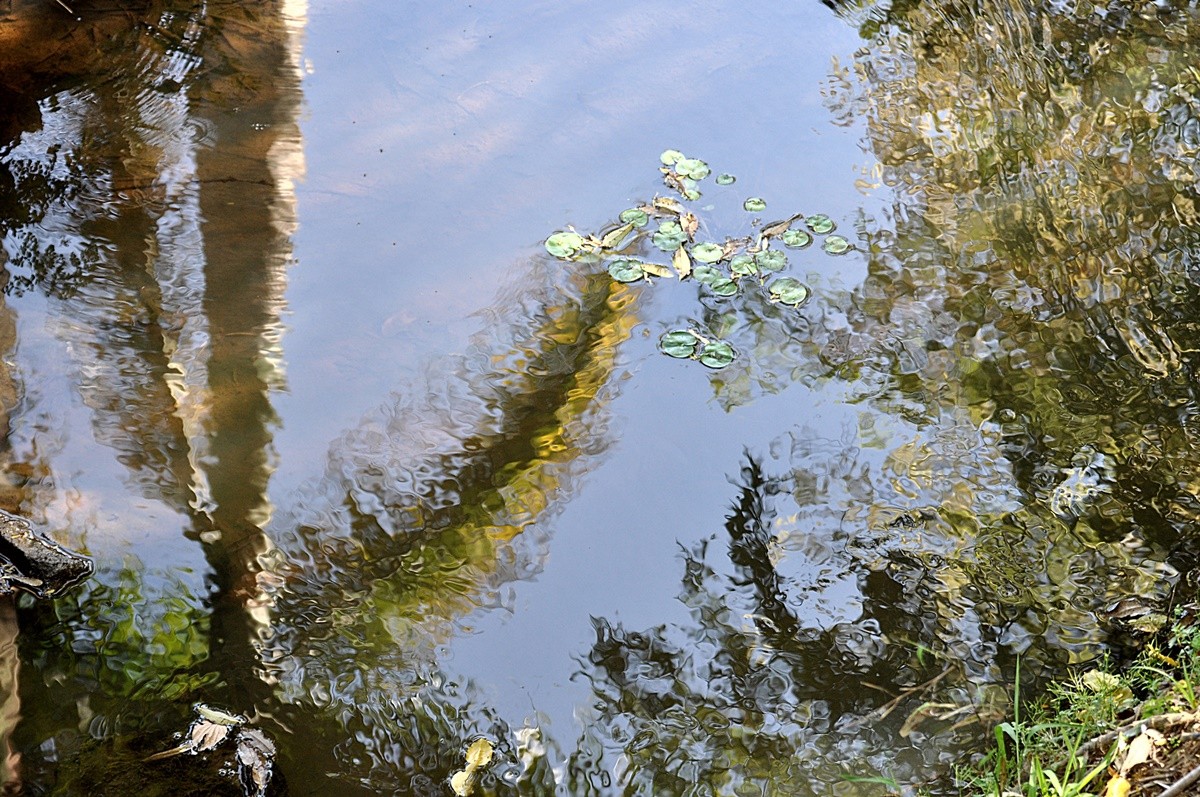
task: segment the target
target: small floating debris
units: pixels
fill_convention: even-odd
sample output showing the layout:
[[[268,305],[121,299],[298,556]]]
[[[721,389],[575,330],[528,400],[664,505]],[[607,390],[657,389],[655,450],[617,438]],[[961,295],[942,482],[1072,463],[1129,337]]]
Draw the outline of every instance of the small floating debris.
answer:
[[[228,745],[232,751],[235,765],[234,771],[246,797],[265,797],[273,775],[276,749],[270,738],[260,730],[249,726],[247,717],[201,703],[192,706],[196,716],[176,747],[145,757],[144,762],[154,762],[185,754],[193,756],[208,753]]]
[[[450,785],[457,797],[470,797],[473,793],[480,771],[489,765],[493,757],[494,751],[492,743],[484,737],[479,737],[469,746],[465,754],[466,762],[464,769],[457,772],[450,778]]]

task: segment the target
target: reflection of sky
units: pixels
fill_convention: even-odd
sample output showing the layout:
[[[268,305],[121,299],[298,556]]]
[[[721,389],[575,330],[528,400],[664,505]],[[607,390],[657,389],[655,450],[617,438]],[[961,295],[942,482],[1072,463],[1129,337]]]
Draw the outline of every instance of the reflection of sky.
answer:
[[[854,32],[818,5],[781,8],[635,3],[487,5],[394,6],[384,3],[345,3],[314,9],[306,36],[305,118],[306,180],[298,187],[299,223],[288,295],[290,332],[285,340],[290,394],[276,401],[284,426],[275,438],[281,461],[272,489],[280,496],[313,474],[330,440],[394,391],[422,393],[421,361],[461,352],[481,323],[469,314],[492,303],[500,286],[519,285],[544,236],[568,223],[592,230],[658,190],[657,154],[675,146],[739,177],[735,192],[765,196],[779,214],[818,209],[849,222],[862,198],[853,187],[865,158],[858,146],[863,131],[831,125],[820,94],[835,55],[845,63],[859,42]],[[633,629],[685,618],[676,597],[681,573],[678,544],[720,532],[734,491],[727,478],[741,465],[745,446],[761,451],[780,431],[802,420],[840,427],[854,411],[791,391],[727,415],[712,402],[707,373],[657,358],[645,342],[636,345],[637,374],[613,406],[619,442],[555,521],[549,559],[536,581],[514,585],[513,610],[472,618],[475,633],[454,643],[449,670],[477,679],[487,700],[517,725],[535,707],[551,714],[550,733],[569,744],[572,711],[587,694],[569,678],[594,637],[589,615],[621,619]],[[848,257],[838,263],[851,271],[862,265]]]
[[[590,229],[656,189],[656,155],[668,145],[683,148],[739,175],[742,185],[784,207],[802,206],[821,193],[823,210],[848,213],[859,198],[851,189],[860,133],[829,126],[819,92],[834,53],[846,61],[857,39],[823,8],[768,9],[676,6],[669,4],[536,4],[516,12],[510,6],[453,4],[431,8],[357,3],[314,9],[307,37],[306,117],[302,125],[310,169],[298,192],[302,225],[295,244],[302,267],[290,276],[291,331],[287,344],[293,392],[302,397],[330,382],[357,386],[325,407],[302,399],[283,401],[283,410],[294,419],[280,437],[280,446],[303,445],[306,456],[320,456],[320,444],[359,416],[378,397],[401,384],[426,353],[458,350],[477,325],[466,316],[490,302],[499,284],[522,279],[522,253],[533,251],[548,233],[568,223]],[[285,455],[280,477],[302,477]]]

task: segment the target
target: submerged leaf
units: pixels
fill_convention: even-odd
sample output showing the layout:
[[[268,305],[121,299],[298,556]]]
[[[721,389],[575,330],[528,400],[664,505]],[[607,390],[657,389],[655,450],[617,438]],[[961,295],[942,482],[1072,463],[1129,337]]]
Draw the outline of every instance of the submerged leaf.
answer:
[[[751,212],[760,212],[766,209],[767,205],[764,199],[757,197],[752,197],[745,200],[743,204],[744,209]]]
[[[830,235],[825,240],[822,246],[823,250],[828,253],[834,255],[843,254],[851,249],[851,245],[847,239],[838,235]]]
[[[772,300],[782,304],[798,306],[807,300],[809,296],[809,289],[802,283],[790,277],[784,277],[773,281],[768,289]]]
[[[732,346],[727,341],[712,341],[705,344],[698,355],[698,360],[704,365],[710,368],[717,369],[725,367],[734,361],[736,354]]]
[[[715,263],[722,259],[724,251],[722,246],[712,243],[702,243],[693,247],[692,252],[692,256],[698,261],[706,263]]]
[[[692,274],[693,278],[697,281],[704,284],[711,285],[718,280],[725,279],[724,275],[722,271],[709,265],[701,264],[694,267]]]
[[[659,343],[659,347],[662,352],[674,358],[687,359],[693,356],[699,344],[699,340],[694,333],[686,330],[673,330],[661,335]]]
[[[737,293],[738,289],[736,282],[726,278],[722,277],[710,283],[710,287],[715,295],[725,297],[731,296]]]
[[[580,252],[583,246],[583,238],[577,233],[570,231],[564,231],[553,234],[545,241],[545,249],[553,256],[560,259],[570,259]]]

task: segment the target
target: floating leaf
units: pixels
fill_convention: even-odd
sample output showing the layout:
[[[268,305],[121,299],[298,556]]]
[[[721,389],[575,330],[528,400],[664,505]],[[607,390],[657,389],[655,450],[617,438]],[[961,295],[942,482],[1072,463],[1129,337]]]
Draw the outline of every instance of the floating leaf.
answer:
[[[784,245],[793,248],[804,248],[810,245],[813,240],[812,236],[806,231],[793,229],[789,229],[780,236],[780,239]]]
[[[690,201],[695,201],[701,198],[701,192],[693,188],[688,188],[683,191],[683,196]]]
[[[641,268],[646,274],[663,278],[669,278],[674,276],[673,270],[655,263],[643,262],[639,264]]]
[[[807,300],[810,294],[809,289],[802,283],[790,277],[783,277],[773,281],[768,289],[772,300],[782,304],[798,306]]]
[[[652,203],[652,207],[665,212],[680,216],[685,213],[685,209],[676,199],[669,197],[655,197]]]
[[[610,250],[619,248],[621,244],[629,234],[633,231],[635,226],[633,222],[628,222],[604,234],[600,241],[601,248]]]
[[[473,793],[478,771],[489,764],[493,757],[493,747],[490,741],[481,737],[471,744],[466,753],[466,765],[464,769],[452,775],[450,783],[452,789],[458,797],[468,797]]]
[[[786,254],[781,251],[773,250],[766,250],[755,255],[755,259],[758,266],[762,271],[771,271],[775,272],[783,270],[787,266],[788,262]]]
[[[675,252],[672,258],[672,265],[680,279],[686,279],[692,272],[692,266],[690,257],[685,247],[682,244]]]
[[[668,149],[660,154],[660,160],[664,165],[671,166],[682,160],[686,159],[686,156],[680,151],[672,149]]]
[[[769,223],[763,226],[759,236],[760,240],[777,236],[787,231],[793,222],[802,217],[802,214],[797,214],[789,218]]]
[[[222,725],[233,726],[243,725],[247,723],[247,718],[241,715],[233,714],[229,712],[209,706],[203,703],[197,703],[192,707],[200,717],[205,720]]]
[[[815,214],[807,217],[805,221],[812,231],[818,234],[826,234],[832,232],[836,226],[834,222],[825,214]]]
[[[753,256],[742,254],[734,257],[730,262],[730,268],[731,272],[734,276],[741,277],[753,275],[758,273],[758,267]]]
[[[639,228],[644,226],[648,223],[649,217],[645,209],[640,208],[631,208],[624,211],[620,214],[619,218],[621,222],[630,223]]]
[[[693,356],[700,342],[696,335],[686,330],[672,330],[660,336],[659,347],[662,352],[674,358],[687,359]]]
[[[614,280],[624,283],[630,283],[635,282],[644,278],[646,273],[643,268],[643,264],[635,260],[627,259],[619,259],[612,262],[608,268],[608,272]]]
[[[704,161],[696,159],[685,158],[675,162],[674,167],[677,173],[684,177],[694,180],[702,180],[710,174],[710,168]]]
[[[580,252],[583,246],[583,238],[577,233],[569,231],[554,233],[545,241],[545,247],[552,256],[561,259],[570,259]]]
[[[473,742],[469,747],[466,754],[466,762],[468,767],[477,769],[485,766],[491,762],[494,750],[493,746],[489,740],[481,737]]]
[[[662,223],[652,237],[653,244],[663,251],[673,252],[688,238],[677,220],[667,220]]]
[[[727,342],[718,340],[706,343],[699,352],[698,359],[702,364],[710,368],[717,369],[725,367],[732,363],[736,357],[735,349]]]
[[[276,749],[274,743],[262,732],[253,728],[246,728],[239,732],[237,746],[238,777],[246,797],[265,797],[273,774],[273,766]]]
[[[733,174],[723,173],[714,178],[717,185],[725,186],[733,184],[736,180],[736,178]]]
[[[189,736],[191,743],[192,750],[198,752],[205,752],[213,749],[225,740],[235,726],[216,723],[201,719],[194,722],[190,728]]]
[[[733,281],[726,278],[722,277],[709,283],[711,290],[718,296],[727,297],[736,294],[738,290],[737,284]]]
[[[697,281],[711,286],[716,281],[726,279],[722,271],[718,269],[708,265],[701,264],[694,267],[692,274],[693,278]]]
[[[838,235],[830,235],[825,240],[822,246],[823,250],[828,253],[834,255],[842,254],[852,249],[851,245],[847,239]]]
[[[766,209],[767,205],[764,199],[757,197],[752,197],[745,200],[743,204],[744,209],[751,212],[760,212]]]
[[[693,212],[686,212],[680,219],[680,224],[681,228],[687,236],[689,240],[693,239],[698,229],[699,223],[698,219]]]
[[[714,263],[720,261],[724,254],[724,250],[722,246],[712,243],[702,243],[693,247],[691,255],[698,261],[705,263]]]

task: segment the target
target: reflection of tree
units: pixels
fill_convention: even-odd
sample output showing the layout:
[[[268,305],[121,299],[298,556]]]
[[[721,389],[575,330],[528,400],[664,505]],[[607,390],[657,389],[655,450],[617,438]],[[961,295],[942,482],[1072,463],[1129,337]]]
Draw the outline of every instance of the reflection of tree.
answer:
[[[813,611],[821,587],[848,574],[829,573],[808,580],[802,572],[786,575],[781,566],[780,496],[787,494],[792,479],[767,476],[753,457],[742,471],[737,500],[725,526],[731,571],[722,575],[707,560],[707,542],[685,552],[682,601],[691,611],[693,625],[637,632],[597,619],[597,639],[584,666],[598,701],[580,750],[605,749],[624,758],[620,789],[626,793],[726,794],[754,784],[772,783],[780,794],[817,794],[847,774],[869,774],[874,766],[896,774],[918,774],[923,766],[918,749],[896,735],[897,727],[921,700],[916,698],[894,715],[880,711],[888,696],[933,675],[915,661],[911,648],[887,642],[928,636],[929,606],[885,569],[862,569],[847,575],[858,590],[861,612],[842,606]],[[581,753],[572,764],[572,793],[597,793],[586,785],[596,766]]]

